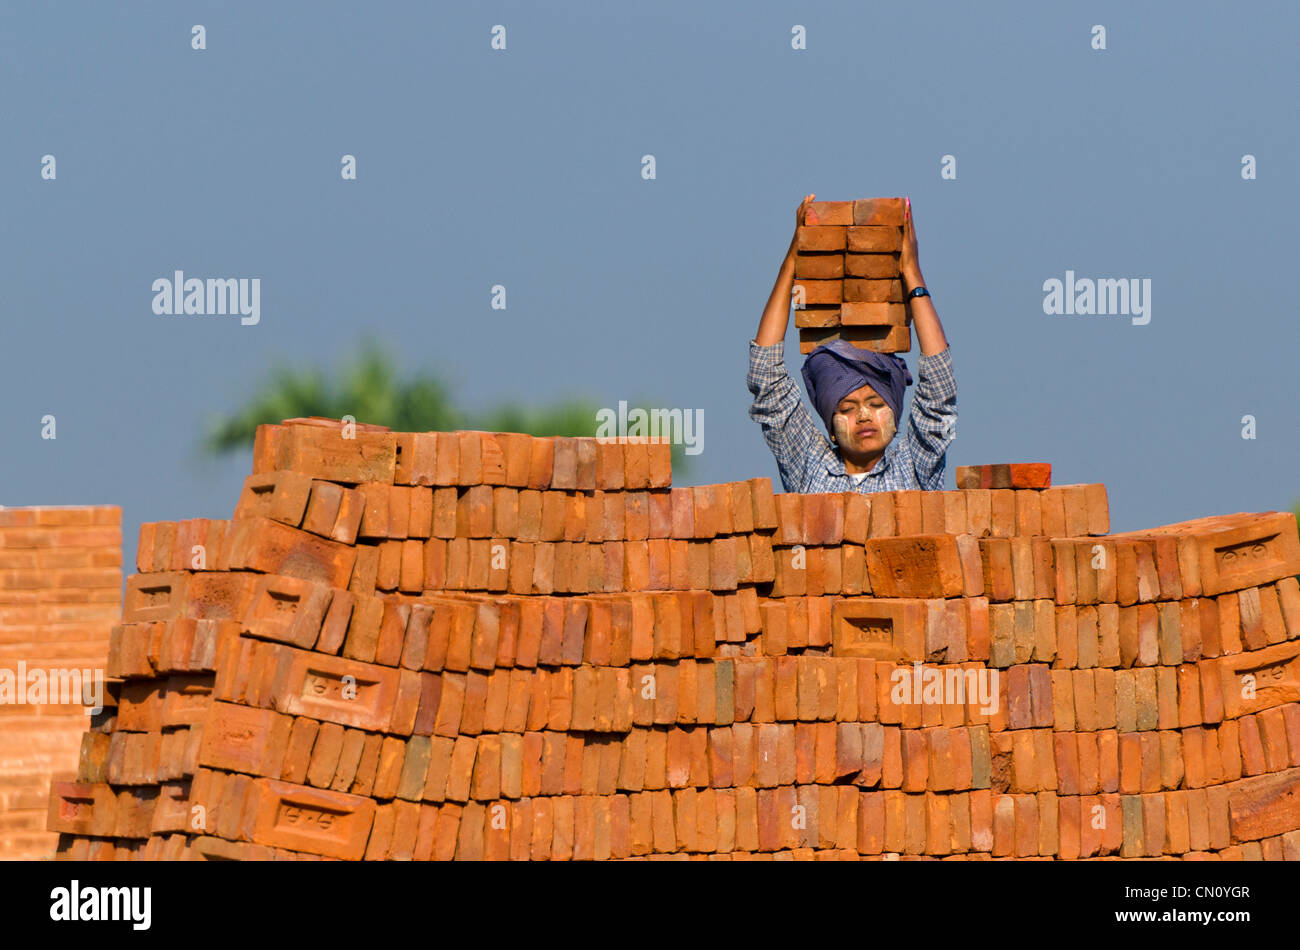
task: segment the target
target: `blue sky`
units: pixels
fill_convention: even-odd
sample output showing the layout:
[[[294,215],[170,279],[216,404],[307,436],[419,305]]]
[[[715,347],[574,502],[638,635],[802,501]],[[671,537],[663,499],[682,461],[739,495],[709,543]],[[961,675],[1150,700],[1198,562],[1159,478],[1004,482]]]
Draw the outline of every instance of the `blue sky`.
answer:
[[[1218,513],[1289,508],[1300,495],[1295,323],[1297,7],[1281,3],[1142,5],[1111,3],[712,4],[660,0],[648,5],[585,3],[6,3],[0,7],[0,93],[6,132],[0,155],[0,266],[6,290],[0,425],[0,504],[121,504],[128,566],[141,521],[231,516],[252,453],[210,460],[197,449],[204,426],[250,394],[277,363],[338,368],[371,336],[394,351],[403,370],[443,375],[466,407],[587,395],[612,408],[622,398],[704,413],[704,448],[684,482],[716,482],[777,473],[757,425],[747,417],[746,353],[806,192],[824,199],[911,195],[924,273],[951,345],[961,414],[947,467],[1003,461],[1051,461],[1055,483],[1105,482],[1116,532]],[[179,268],[189,276],[261,278],[261,320],[153,314],[151,282]],[[1151,320],[1043,313],[1044,280],[1075,277],[1151,279]],[[356,155],[358,180],[340,179],[342,155]],[[206,27],[206,50],[190,49],[192,25]],[[786,339],[792,373],[800,366],[793,325]],[[956,157],[956,180],[940,179],[943,155]],[[57,180],[40,178],[45,154],[56,156]],[[1258,179],[1242,180],[1241,160],[1255,155]],[[1095,24],[1106,27],[1107,50],[1090,48]],[[489,306],[496,284],[507,288],[507,310]],[[45,414],[56,416],[57,439],[40,438]],[[793,26],[806,28],[807,49],[791,49]],[[640,177],[645,154],[656,157],[656,180]],[[496,24],[506,27],[506,50],[490,48]],[[1256,439],[1241,438],[1243,415],[1255,417]]]

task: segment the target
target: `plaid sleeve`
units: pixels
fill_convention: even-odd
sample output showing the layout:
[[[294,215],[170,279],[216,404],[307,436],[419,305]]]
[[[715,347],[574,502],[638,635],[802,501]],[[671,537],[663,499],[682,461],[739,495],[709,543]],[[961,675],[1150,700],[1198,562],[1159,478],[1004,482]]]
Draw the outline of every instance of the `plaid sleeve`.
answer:
[[[918,481],[922,488],[929,490],[941,489],[947,446],[954,440],[957,415],[957,393],[949,346],[941,352],[933,355],[920,354],[918,362],[918,380],[911,404],[908,439]]]
[[[747,387],[755,397],[748,416],[761,424],[764,439],[775,457],[785,490],[798,491],[803,480],[807,464],[822,437],[795,384],[785,367],[783,355],[784,340],[765,348],[750,340]]]

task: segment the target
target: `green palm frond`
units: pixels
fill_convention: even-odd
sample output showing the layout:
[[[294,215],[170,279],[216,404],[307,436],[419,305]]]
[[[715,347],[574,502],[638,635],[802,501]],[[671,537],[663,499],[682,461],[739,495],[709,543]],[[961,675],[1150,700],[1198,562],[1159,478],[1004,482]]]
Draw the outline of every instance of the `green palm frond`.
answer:
[[[210,425],[202,447],[212,457],[249,448],[259,425],[277,423],[287,418],[313,416],[340,418],[350,414],[356,421],[387,426],[395,431],[410,432],[467,429],[500,432],[522,432],[537,436],[595,436],[598,426],[597,413],[601,406],[589,398],[571,398],[541,406],[506,403],[471,413],[457,407],[445,382],[427,375],[402,380],[391,355],[372,340],[362,344],[353,360],[332,377],[317,369],[299,369],[283,366],[274,368],[263,385],[244,404]],[[672,462],[675,475],[683,473],[690,466],[681,444],[672,445]]]

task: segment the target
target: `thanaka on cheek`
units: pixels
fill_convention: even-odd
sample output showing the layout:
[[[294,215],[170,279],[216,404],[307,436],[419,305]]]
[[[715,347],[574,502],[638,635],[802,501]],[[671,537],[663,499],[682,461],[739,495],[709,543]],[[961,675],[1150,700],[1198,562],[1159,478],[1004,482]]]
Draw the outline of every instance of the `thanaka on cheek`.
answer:
[[[893,412],[887,405],[874,410],[866,410],[861,416],[850,413],[837,413],[832,420],[835,441],[838,446],[853,445],[857,440],[854,432],[862,423],[864,415],[877,432],[882,444],[887,446],[896,434],[896,424]],[[871,440],[874,444],[876,436]]]
[[[886,445],[892,440],[897,431],[893,410],[886,405],[881,411],[878,417],[882,434]]]
[[[832,420],[835,440],[838,445],[842,446],[851,442],[851,432],[849,418],[844,414],[836,414]]]

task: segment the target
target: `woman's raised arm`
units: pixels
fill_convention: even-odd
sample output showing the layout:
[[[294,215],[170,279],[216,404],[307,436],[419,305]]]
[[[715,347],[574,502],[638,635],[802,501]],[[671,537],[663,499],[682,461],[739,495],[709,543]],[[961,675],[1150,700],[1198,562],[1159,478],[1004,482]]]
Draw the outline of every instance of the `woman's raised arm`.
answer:
[[[796,212],[796,232],[781,266],[773,289],[763,313],[754,342],[760,346],[771,346],[784,340],[787,328],[793,282],[798,227],[802,225],[807,207],[815,198],[815,193],[805,197]]]
[[[914,329],[922,355],[937,355],[949,346],[934,306],[929,295],[909,299]],[[902,248],[900,256],[900,270],[905,292],[909,293],[918,286],[925,286],[919,265],[916,235],[909,198],[906,205]]]

